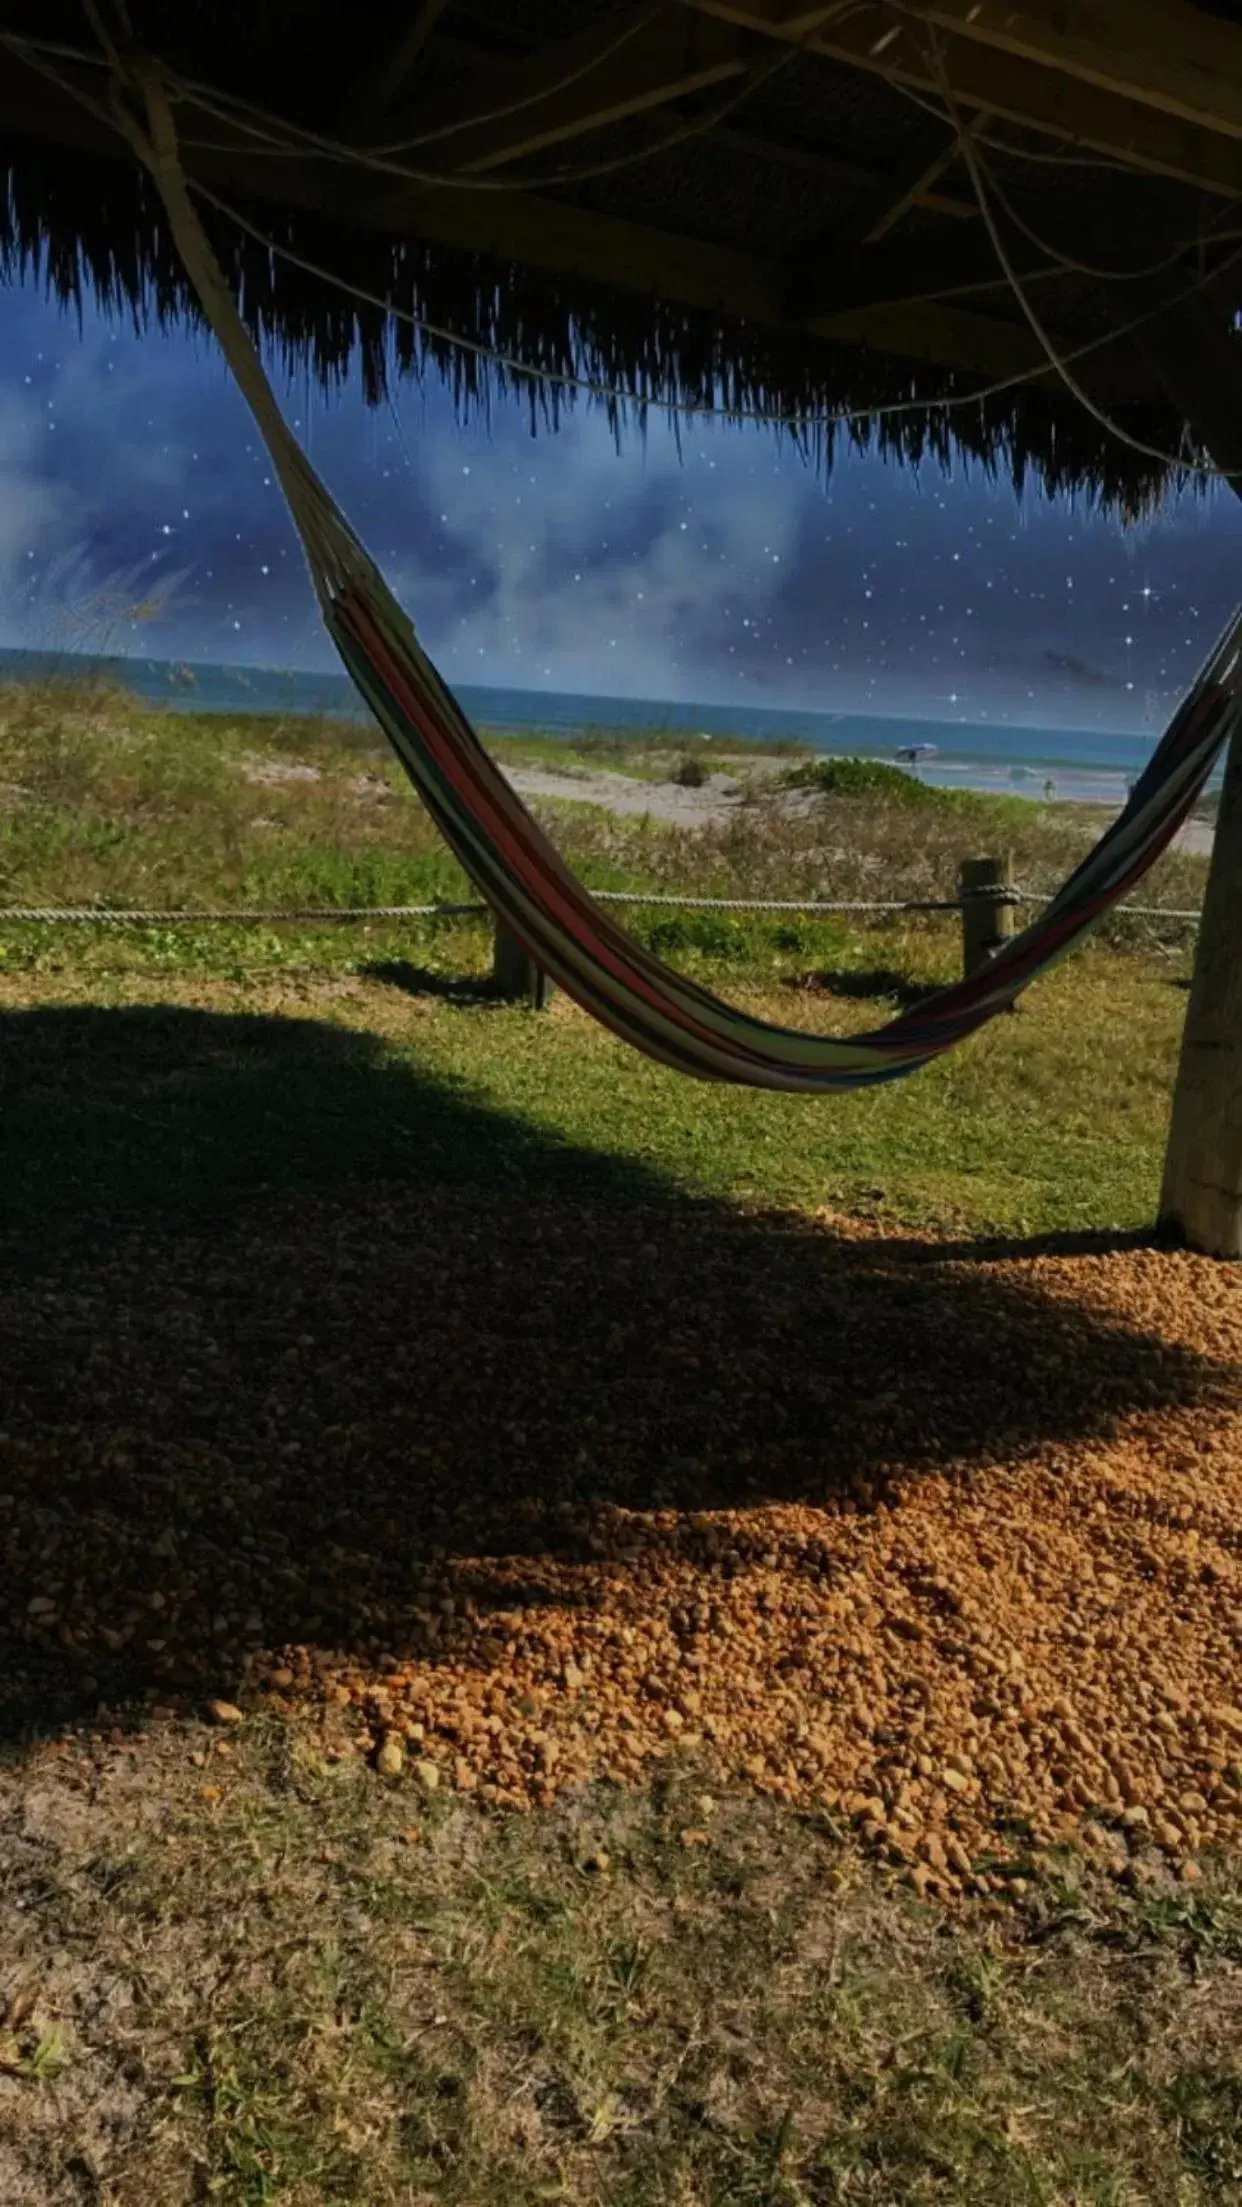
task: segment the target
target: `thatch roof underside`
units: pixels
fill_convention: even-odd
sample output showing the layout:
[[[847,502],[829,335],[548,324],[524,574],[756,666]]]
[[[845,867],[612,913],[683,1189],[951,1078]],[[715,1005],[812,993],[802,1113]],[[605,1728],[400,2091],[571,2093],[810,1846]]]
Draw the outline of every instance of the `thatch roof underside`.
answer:
[[[274,244],[444,332],[522,364],[533,412],[554,415],[575,376],[653,406],[690,405],[806,422],[806,447],[824,461],[843,436],[913,460],[955,453],[1135,512],[1160,493],[1168,466],[1120,439],[1067,389],[1023,309],[979,206],[980,183],[1004,252],[1048,338],[1094,404],[1139,445],[1185,453],[1185,426],[1134,323],[1177,303],[1228,333],[1242,295],[1242,0],[1088,0],[1068,12],[1057,0],[836,0],[670,0],[663,7],[591,0],[224,0],[129,0],[134,35],[196,95],[176,106],[188,172],[255,227],[257,237],[206,203],[200,209],[253,332],[330,386],[358,359],[371,401],[391,371],[441,367],[467,407],[516,373],[362,302],[269,249]],[[89,293],[143,322],[198,316],[152,188],[106,111],[107,76],[80,0],[0,0],[0,264],[10,277],[36,270],[65,302]],[[897,405],[905,411],[834,427],[825,415]]]

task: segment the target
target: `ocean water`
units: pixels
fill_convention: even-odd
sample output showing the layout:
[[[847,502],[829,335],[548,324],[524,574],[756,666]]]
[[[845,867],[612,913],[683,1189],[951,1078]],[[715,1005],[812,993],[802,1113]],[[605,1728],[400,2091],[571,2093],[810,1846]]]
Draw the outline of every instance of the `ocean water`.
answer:
[[[483,731],[574,737],[587,733],[672,733],[745,739],[757,745],[794,737],[822,753],[892,760],[902,746],[934,745],[936,754],[908,768],[937,785],[1119,806],[1155,747],[1153,735],[745,706],[702,705],[461,685],[455,694]],[[345,675],[199,662],[0,649],[0,681],[95,674],[123,681],[143,700],[184,711],[326,714],[363,722],[369,716]]]

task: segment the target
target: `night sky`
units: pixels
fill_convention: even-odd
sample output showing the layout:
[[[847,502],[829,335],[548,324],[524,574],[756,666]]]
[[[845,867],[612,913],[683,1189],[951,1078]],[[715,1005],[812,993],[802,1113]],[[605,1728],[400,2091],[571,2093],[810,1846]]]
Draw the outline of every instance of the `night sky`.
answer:
[[[295,427],[451,681],[691,701],[763,704],[1156,731],[1242,595],[1242,502],[1225,489],[1184,497],[1135,531],[1029,489],[1022,500],[977,470],[911,472],[875,459],[845,459],[826,485],[770,433],[688,421],[678,442],[662,421],[626,435],[619,455],[606,421],[581,401],[559,431],[532,436],[519,398],[493,401],[489,422],[461,426],[439,384],[402,384],[391,407],[368,410],[355,386],[335,398],[277,384]],[[246,413],[209,341],[180,332],[136,337],[127,321],[61,312],[33,283],[0,291],[0,645],[104,650],[319,670],[335,669],[291,525]]]

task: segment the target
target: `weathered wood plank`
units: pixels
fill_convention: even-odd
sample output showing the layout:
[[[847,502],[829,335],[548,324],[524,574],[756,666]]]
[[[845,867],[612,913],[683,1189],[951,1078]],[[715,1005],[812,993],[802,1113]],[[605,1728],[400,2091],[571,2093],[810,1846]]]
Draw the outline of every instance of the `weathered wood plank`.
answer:
[[[1106,90],[1064,70],[954,35],[948,49],[948,78],[956,98],[964,108],[986,109],[1002,121],[1032,127],[1061,140],[1118,159],[1127,164],[1232,198],[1242,197],[1242,155],[1234,133],[1152,107],[1142,99]],[[940,96],[940,79],[929,62],[925,27],[911,18],[895,23],[890,9],[873,6],[809,34],[791,21],[786,0],[679,0],[681,4],[780,39],[806,37],[811,51],[852,65],[933,98]]]

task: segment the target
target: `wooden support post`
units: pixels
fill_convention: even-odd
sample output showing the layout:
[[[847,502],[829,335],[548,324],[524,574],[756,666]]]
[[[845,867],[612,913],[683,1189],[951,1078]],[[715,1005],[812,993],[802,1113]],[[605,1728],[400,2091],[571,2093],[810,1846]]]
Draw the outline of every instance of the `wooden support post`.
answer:
[[[547,1007],[554,985],[521,944],[498,920],[495,927],[492,979],[494,993],[507,1001],[523,1001],[538,1011]]]
[[[1160,1206],[1160,1225],[1171,1236],[1197,1250],[1223,1258],[1242,1259],[1242,731],[1232,737],[1218,813],[1172,1111]],[[1172,311],[1145,324],[1135,340],[1183,415],[1191,432],[1242,497],[1242,347],[1227,311],[1196,295],[1179,301]]]
[[[1011,897],[1013,885],[1012,867],[1010,858],[981,857],[963,860],[959,875],[959,894],[962,899],[963,976],[967,977],[988,961],[1014,932],[1015,912]]]
[[[1177,1240],[1217,1257],[1242,1259],[1242,738],[1234,735],[1217,817],[1212,861],[1205,896],[1167,1146],[1160,1209],[1160,1225]]]

